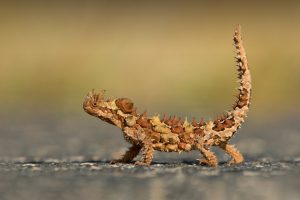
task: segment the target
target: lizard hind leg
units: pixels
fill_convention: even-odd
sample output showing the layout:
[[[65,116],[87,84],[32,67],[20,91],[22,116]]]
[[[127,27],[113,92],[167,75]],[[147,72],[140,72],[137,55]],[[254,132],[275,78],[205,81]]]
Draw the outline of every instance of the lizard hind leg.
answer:
[[[231,145],[226,143],[222,143],[219,147],[222,149],[228,154],[232,157],[232,159],[229,163],[229,165],[234,164],[242,163],[244,160],[243,155],[233,146],[235,145]]]
[[[212,167],[217,167],[218,163],[218,161],[216,155],[209,149],[202,147],[199,149],[204,158],[205,159],[200,160],[200,164],[203,164],[208,165]]]

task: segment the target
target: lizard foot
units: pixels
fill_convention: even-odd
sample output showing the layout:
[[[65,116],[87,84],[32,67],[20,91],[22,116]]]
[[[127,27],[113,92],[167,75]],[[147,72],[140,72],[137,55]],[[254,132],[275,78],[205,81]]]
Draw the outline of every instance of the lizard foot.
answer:
[[[202,160],[198,160],[200,165],[203,166],[217,167],[218,163],[217,165],[217,162],[213,161],[210,162],[206,159],[200,159]]]
[[[137,160],[134,164],[134,165],[139,166],[149,166],[150,164],[144,162],[138,161]]]
[[[205,159],[202,159],[198,160],[200,165],[204,166],[208,166],[209,164],[209,162]]]
[[[228,162],[228,164],[226,165],[230,166],[240,164],[243,162],[243,159],[240,160],[232,159]]]
[[[116,160],[118,159],[114,160],[111,160],[109,164],[115,164],[120,163],[120,160]]]

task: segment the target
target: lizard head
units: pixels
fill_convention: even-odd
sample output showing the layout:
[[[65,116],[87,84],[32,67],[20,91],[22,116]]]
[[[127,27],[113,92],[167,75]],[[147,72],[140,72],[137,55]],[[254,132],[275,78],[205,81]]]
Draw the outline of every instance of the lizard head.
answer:
[[[122,98],[114,99],[110,98],[106,100],[104,99],[104,95],[105,91],[103,90],[99,92],[98,93],[93,90],[87,94],[83,103],[83,108],[87,113],[111,124],[115,125],[120,128],[124,128],[124,126],[128,125],[135,124],[136,118],[136,108],[134,108],[134,104],[130,100],[126,98]]]

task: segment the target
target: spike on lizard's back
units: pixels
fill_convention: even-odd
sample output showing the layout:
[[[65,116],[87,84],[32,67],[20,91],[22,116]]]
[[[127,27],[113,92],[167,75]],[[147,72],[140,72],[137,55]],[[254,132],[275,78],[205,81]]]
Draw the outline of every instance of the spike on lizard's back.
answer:
[[[110,99],[104,100],[104,90],[97,94],[94,90],[88,94],[85,99],[83,105],[84,110],[89,114],[118,127],[122,130],[125,139],[132,145],[121,159],[112,161],[112,163],[120,162],[123,163],[129,163],[142,151],[142,160],[134,163],[138,165],[149,165],[152,160],[154,150],[168,152],[178,152],[195,150],[199,150],[204,158],[199,163],[215,167],[218,163],[215,154],[209,149],[213,146],[218,146],[232,157],[230,164],[235,164],[243,162],[243,156],[233,145],[229,144],[229,141],[244,121],[250,105],[251,89],[251,76],[241,36],[241,28],[239,24],[235,31],[233,40],[236,51],[236,59],[239,82],[240,84],[238,91],[237,99],[232,109],[213,121],[204,122],[202,117],[199,123],[194,118],[190,124],[186,119],[183,123],[180,118],[164,115],[161,120],[158,116],[148,117],[146,112],[138,115],[132,101],[126,98]]]

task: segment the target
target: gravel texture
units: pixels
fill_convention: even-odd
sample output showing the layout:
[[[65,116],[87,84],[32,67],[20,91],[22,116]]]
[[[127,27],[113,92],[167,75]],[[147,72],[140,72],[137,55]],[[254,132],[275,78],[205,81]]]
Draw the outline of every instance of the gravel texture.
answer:
[[[70,161],[51,159],[40,161],[27,161],[23,158],[19,158],[12,162],[1,161],[0,166],[1,181],[0,188],[0,199],[104,199],[220,199],[299,199],[300,177],[300,159],[281,161],[271,161],[267,158],[261,158],[257,160],[248,161],[241,165],[231,167],[222,162],[217,169],[196,165],[196,162],[187,161],[175,162],[155,162],[149,167],[138,167],[131,164],[119,164],[111,165],[107,162],[103,161]]]
[[[131,164],[120,164],[110,165],[108,161],[119,156],[129,146],[123,140],[119,130],[91,118],[70,118],[40,117],[30,118],[22,116],[18,118],[1,118],[0,151],[0,199],[6,200],[19,199],[27,200],[54,199],[72,200],[79,199],[153,199],[157,200],[172,199],[268,199],[277,200],[281,199],[298,200],[300,195],[300,186],[299,125],[288,120],[285,127],[279,126],[277,122],[262,125],[250,124],[244,127],[233,141],[241,151],[245,154],[246,162],[237,166],[227,166],[226,162],[229,158],[221,151],[215,149],[220,162],[218,168],[211,168],[197,165],[198,152],[184,153],[180,155],[176,153],[162,153],[156,152],[153,164],[148,167],[135,166]]]

